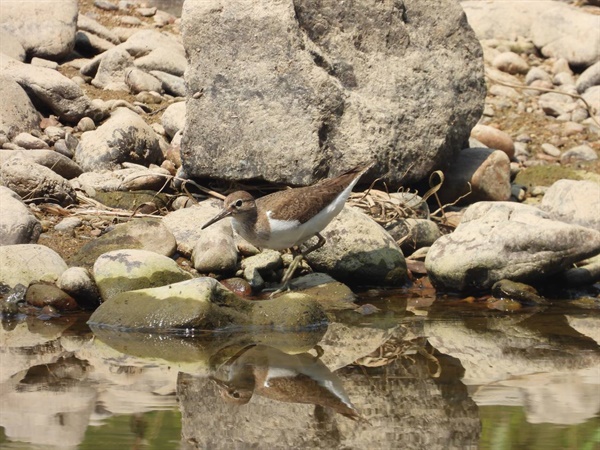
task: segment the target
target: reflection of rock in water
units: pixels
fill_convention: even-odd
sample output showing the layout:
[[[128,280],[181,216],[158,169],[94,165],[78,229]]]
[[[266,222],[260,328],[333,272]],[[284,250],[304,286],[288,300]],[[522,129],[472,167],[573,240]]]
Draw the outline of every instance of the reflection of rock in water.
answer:
[[[97,393],[85,378],[87,364],[72,357],[65,357],[54,363],[33,366],[22,376],[15,388],[1,396],[0,421],[5,430],[5,434],[12,440],[23,441],[36,445],[46,445],[63,448],[76,448],[82,441],[96,401]]]
[[[450,358],[442,358],[442,377],[434,380],[430,375],[430,362],[419,354],[411,358],[401,358],[384,367],[373,368],[347,367],[336,372],[353,403],[369,423],[352,421],[325,407],[302,404],[277,402],[255,395],[248,404],[239,406],[221,400],[217,387],[207,379],[200,379],[184,374],[179,374],[178,391],[182,413],[182,448],[227,448],[371,448],[375,449],[398,448],[440,449],[455,448],[476,448],[480,430],[477,406],[467,395],[466,389],[458,380],[461,368]]]

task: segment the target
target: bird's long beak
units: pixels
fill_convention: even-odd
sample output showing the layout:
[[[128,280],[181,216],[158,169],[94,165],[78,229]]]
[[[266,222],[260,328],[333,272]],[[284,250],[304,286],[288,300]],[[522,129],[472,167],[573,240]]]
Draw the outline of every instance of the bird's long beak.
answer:
[[[201,229],[204,229],[214,223],[218,221],[231,215],[231,211],[227,210],[228,209],[223,209],[222,211],[218,213],[218,214],[203,225],[202,225]]]

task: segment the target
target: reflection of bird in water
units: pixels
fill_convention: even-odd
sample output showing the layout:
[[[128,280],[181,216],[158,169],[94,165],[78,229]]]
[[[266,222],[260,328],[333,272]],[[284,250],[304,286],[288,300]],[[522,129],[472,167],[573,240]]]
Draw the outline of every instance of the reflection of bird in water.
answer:
[[[353,420],[364,420],[351,402],[339,378],[334,374],[316,357],[308,353],[290,355],[274,348],[262,345],[247,347],[239,352],[223,366],[228,369],[227,380],[210,377],[218,386],[222,397],[225,401],[238,404],[247,404],[254,394],[275,400],[285,402],[312,404],[330,408]]]

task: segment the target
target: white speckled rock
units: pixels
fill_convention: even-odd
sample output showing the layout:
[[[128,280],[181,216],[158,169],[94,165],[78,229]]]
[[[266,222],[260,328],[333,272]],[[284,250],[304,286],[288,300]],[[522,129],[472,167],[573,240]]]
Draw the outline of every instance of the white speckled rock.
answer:
[[[522,204],[503,202],[479,202],[469,207],[455,231],[438,239],[430,248],[425,261],[426,268],[433,285],[440,290],[466,291],[488,289],[497,281],[504,279],[529,283],[540,282],[568,268],[574,263],[600,253],[600,232],[589,228],[568,224],[550,219],[549,214],[537,208]]]
[[[577,224],[600,231],[600,184],[590,181],[560,180],[552,185],[546,192],[542,200],[540,208],[549,213],[553,219],[573,224]]]
[[[33,281],[43,280],[46,281],[55,281],[68,267],[60,255],[53,250],[45,246],[36,244],[20,244],[18,245],[10,245],[0,246],[0,261],[2,261],[2,270],[0,270],[0,282],[1,282],[13,287],[17,284],[21,284],[27,286]]]
[[[42,227],[39,221],[29,209],[21,200],[19,196],[11,190],[3,186],[0,186],[0,203],[2,211],[0,215],[0,245],[7,245],[36,243],[42,231]]]

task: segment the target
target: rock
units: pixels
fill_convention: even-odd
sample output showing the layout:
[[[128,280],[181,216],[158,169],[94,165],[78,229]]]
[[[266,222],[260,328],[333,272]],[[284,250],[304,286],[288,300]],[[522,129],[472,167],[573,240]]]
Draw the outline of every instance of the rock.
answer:
[[[133,64],[134,59],[121,45],[109,50],[101,55],[95,76],[91,83],[96,87],[107,90],[119,90],[128,91],[128,87],[125,81],[127,71]],[[85,73],[82,67],[82,73],[87,74],[88,68]]]
[[[67,265],[57,253],[49,248],[41,245],[33,244],[20,244],[18,245],[8,245],[0,246],[0,259],[3,265],[3,269],[0,273],[0,282],[12,287],[21,284],[27,287],[33,281],[45,280],[46,281],[55,280],[67,269]]]
[[[274,271],[282,267],[283,263],[281,255],[278,251],[264,249],[263,251],[256,255],[251,256],[244,259],[241,264],[244,278],[248,281],[252,288],[257,289],[264,289],[264,275],[273,275]]]
[[[481,148],[470,148],[462,150],[457,159],[446,172],[445,181],[438,194],[443,204],[456,201],[459,197],[469,194],[461,202],[462,204],[480,201],[504,201],[509,199],[511,194],[510,175],[510,160],[504,151]]]
[[[299,330],[326,324],[327,319],[325,313],[316,301],[305,295],[294,293],[284,294],[276,299],[253,302],[238,297],[212,278],[203,277],[157,288],[132,291],[116,295],[101,305],[92,315],[89,321],[90,325],[122,329],[135,329],[161,331],[188,330],[215,330],[233,327],[250,327],[284,330]]]
[[[21,198],[34,199],[37,201],[55,201],[64,206],[72,204],[76,201],[76,193],[67,180],[50,169],[39,164],[34,163],[16,154],[0,166],[0,183],[17,193]]]
[[[74,298],[79,306],[84,309],[94,309],[100,304],[101,296],[99,291],[91,275],[87,269],[80,267],[70,267],[61,274],[56,283],[56,286]]]
[[[44,133],[48,138],[53,145],[56,141],[57,141],[64,138],[66,133],[64,128],[56,126],[49,126],[44,129]]]
[[[11,155],[6,161],[14,159],[23,162],[28,162],[38,164],[47,168],[64,178],[68,180],[78,177],[84,172],[82,170],[77,164],[67,157],[55,151],[49,150],[30,150],[26,151],[17,151],[19,152],[10,151]],[[0,155],[6,152],[0,151]],[[4,159],[1,155],[0,160]]]
[[[40,115],[23,89],[17,82],[10,78],[0,74],[0,96],[3,100],[3,112],[0,116],[0,133],[6,135],[8,139],[12,139],[16,135],[21,132],[29,132],[39,129]]]
[[[18,39],[12,34],[6,32],[0,28],[0,53],[4,53],[12,58],[24,63],[26,56],[25,50]]]
[[[63,219],[58,223],[54,227],[54,229],[59,232],[69,233],[73,234],[75,228],[81,226],[83,222],[80,218],[76,217],[67,217]]]
[[[152,190],[157,191],[164,187],[168,182],[168,181],[171,176],[167,169],[155,168],[150,169],[140,168],[132,173],[124,177],[119,190],[141,191],[139,190]]]
[[[587,285],[591,285],[600,281],[600,255],[598,255],[582,262],[576,267],[568,269],[560,275],[561,280],[569,286],[572,287],[578,287]]]
[[[570,65],[586,67],[596,63],[600,50],[600,42],[596,40],[588,45],[581,44],[589,41],[589,36],[595,35],[597,28],[597,15],[585,13],[582,9],[551,0],[540,0],[533,2],[520,3],[517,10],[511,2],[500,1],[482,2],[475,0],[461,2],[469,23],[477,35],[479,39],[499,39],[514,40],[518,37],[529,38],[545,57],[565,58]]]
[[[104,117],[105,112],[88,99],[78,84],[54,70],[40,67],[35,67],[12,59],[0,54],[0,68],[3,74],[15,81],[32,96],[42,103],[57,115],[62,121],[75,122],[86,116],[99,120]]]
[[[135,67],[130,67],[125,72],[125,81],[131,92],[134,94],[144,91],[149,91],[162,92],[162,82],[148,73]]]
[[[25,149],[45,149],[49,148],[48,144],[43,140],[33,136],[28,133],[20,133],[13,138],[13,143],[16,145]]]
[[[600,217],[598,213],[600,210],[600,185],[594,182],[590,181],[558,180],[550,186],[543,198],[540,208],[549,213],[552,219],[591,228],[600,232]]]
[[[93,275],[102,297],[105,302],[117,294],[142,289],[164,286],[190,279],[191,275],[179,267],[175,261],[167,257],[147,250],[125,249],[111,251],[103,254],[96,260],[93,266]]]
[[[121,42],[118,36],[112,31],[102,25],[98,22],[92,18],[86,15],[82,14],[78,14],[77,27],[79,30],[86,31],[100,37],[101,38],[112,43],[112,44],[117,45]]]
[[[168,136],[172,138],[178,131],[183,130],[185,125],[186,115],[186,102],[176,102],[169,106],[164,112],[161,119],[161,122]]]
[[[600,61],[599,61],[587,68],[579,77],[576,83],[576,88],[579,93],[583,93],[587,91],[591,87],[600,85]]]
[[[386,224],[384,227],[396,241],[399,245],[404,255],[410,255],[416,250],[423,247],[428,247],[434,243],[442,234],[437,224],[430,220],[422,219],[406,218]]]
[[[492,63],[493,66],[502,71],[512,74],[526,74],[529,69],[529,64],[519,55],[513,52],[504,52],[495,57]]]
[[[91,267],[99,256],[105,253],[115,250],[136,249],[149,251],[160,255],[169,256],[174,254],[176,247],[175,239],[171,232],[166,228],[160,220],[148,218],[130,220],[129,222],[117,225],[113,229],[85,245],[73,257],[69,262],[71,266],[78,266]]]
[[[82,54],[89,54],[94,55],[105,52],[115,47],[115,44],[92,33],[80,30],[76,32],[75,43],[75,47],[78,52]]]
[[[509,280],[500,280],[491,287],[492,295],[495,299],[508,299],[513,300],[524,306],[534,306],[548,303],[544,298],[540,296],[536,289],[526,284],[516,282]]]
[[[162,155],[157,136],[150,126],[137,114],[126,108],[117,108],[105,122],[95,130],[83,133],[80,141],[75,152],[74,160],[81,166],[84,171],[98,171],[104,169],[112,170],[119,168],[125,162],[131,162],[146,165],[160,162]]]
[[[485,90],[480,46],[466,22],[459,4],[453,1],[438,2],[436,8],[444,11],[443,18],[424,2],[395,3],[391,6],[361,0],[342,6],[338,1],[281,3],[272,0],[227,2],[186,2],[182,15],[182,35],[190,63],[185,75],[190,94],[187,104],[187,125],[182,144],[183,166],[190,177],[216,177],[230,180],[255,179],[298,185],[312,184],[327,173],[339,173],[365,161],[379,160],[366,183],[384,173],[392,186],[421,179],[442,161],[453,156],[482,112]],[[413,21],[404,21],[405,14],[412,14]],[[425,111],[438,111],[434,118]],[[223,123],[227,123],[227,133],[223,133]],[[411,167],[408,172],[397,167]]]
[[[109,1],[105,0],[94,0],[94,6],[95,6],[103,10],[110,11],[114,11],[118,10],[118,6],[115,4]]]
[[[75,180],[70,183],[75,187],[82,189],[87,192],[98,191],[109,192],[129,190],[133,191],[152,190],[157,191],[166,183],[170,174],[165,170],[160,168],[148,169],[142,166],[134,165],[135,167],[110,171],[104,170],[97,172],[86,172],[82,174]]]
[[[355,284],[370,285],[398,285],[405,282],[407,273],[406,264],[402,252],[392,237],[379,225],[372,219],[363,213],[349,208],[344,208],[341,213],[320,233],[326,240],[325,245],[319,249],[308,254],[306,258],[311,267],[316,271],[325,272],[339,281]],[[306,242],[306,246],[312,245],[316,242],[314,238]]]
[[[191,259],[194,267],[199,273],[223,273],[234,272],[237,267],[238,252],[233,237],[233,232],[229,221],[224,221],[220,223],[201,231],[199,238],[193,248]]]
[[[149,73],[161,81],[162,85],[162,89],[168,94],[180,97],[185,97],[187,94],[187,88],[184,79],[180,77],[164,72],[156,70],[153,70]]]
[[[548,143],[545,143],[541,145],[542,151],[546,154],[553,157],[558,158],[561,156],[561,151],[557,147],[553,145]]]
[[[538,100],[538,104],[546,114],[555,117],[567,114],[573,111],[577,105],[571,96],[570,96],[556,92],[549,92],[541,95]]]
[[[600,232],[576,225],[567,224],[550,219],[548,214],[532,206],[503,202],[481,202],[468,207],[460,224],[453,233],[443,236],[432,245],[425,260],[427,271],[432,283],[437,289],[463,291],[489,289],[496,282],[503,279],[527,283],[542,282],[568,268],[575,262],[600,253]]]
[[[562,153],[560,160],[561,164],[567,164],[580,161],[594,161],[598,159],[598,156],[594,150],[589,146],[584,144],[572,148]]]
[[[337,281],[328,275],[323,273],[313,273],[290,280],[290,290],[300,292],[318,301],[322,308],[327,312],[354,309],[358,306],[354,303],[356,300],[356,296],[349,287]]]
[[[159,47],[154,49],[144,56],[138,58],[134,61],[135,66],[148,72],[155,71],[162,71],[177,76],[183,76],[187,67],[187,60],[184,52],[180,50],[180,46],[177,45],[172,47]]]
[[[41,308],[49,305],[59,311],[71,311],[79,309],[79,307],[75,300],[69,295],[51,283],[39,283],[35,282],[30,284],[27,290],[25,299],[28,304]]]
[[[82,132],[91,131],[95,130],[96,126],[94,122],[91,118],[87,117],[84,117],[79,121],[77,125],[77,129]]]
[[[513,158],[515,150],[514,147],[514,143],[511,137],[505,132],[493,127],[481,124],[477,124],[471,131],[471,136],[484,144],[486,147],[504,151],[509,158]]]
[[[177,242],[177,250],[186,257],[190,257],[197,242],[200,238],[205,230],[200,230],[201,225],[207,222],[215,216],[222,208],[222,202],[214,200],[206,200],[198,203],[195,207],[181,209],[168,213],[163,219],[163,223],[173,234]],[[230,226],[230,219],[225,219],[221,222],[228,223]]]
[[[42,231],[42,226],[38,220],[29,209],[21,200],[19,196],[11,190],[3,186],[0,186],[0,204],[2,208],[2,214],[0,214],[0,246],[9,245],[36,243]]]
[[[73,48],[77,22],[78,6],[77,0],[61,0],[59,4],[52,2],[29,2],[25,3],[7,0],[2,2],[2,7],[0,11],[0,29],[17,38],[24,48],[28,55],[57,60],[67,56]]]
[[[527,73],[525,79],[525,83],[530,86],[534,81],[538,81],[538,80],[550,83],[552,82],[552,78],[543,68],[539,67],[532,67]]]

